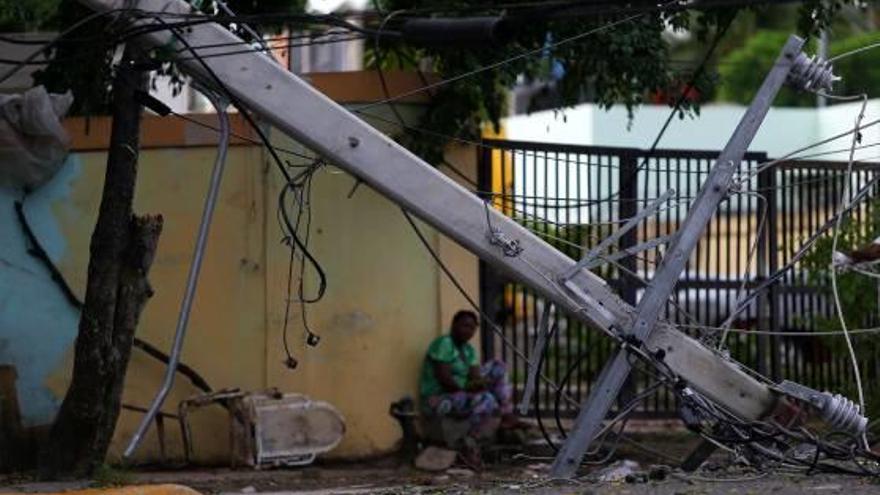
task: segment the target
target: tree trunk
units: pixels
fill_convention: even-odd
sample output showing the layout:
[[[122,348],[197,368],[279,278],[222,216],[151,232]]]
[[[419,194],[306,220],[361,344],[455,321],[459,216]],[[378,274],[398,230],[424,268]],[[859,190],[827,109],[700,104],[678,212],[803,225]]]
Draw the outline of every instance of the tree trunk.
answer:
[[[75,357],[71,383],[52,428],[48,442],[41,459],[41,472],[45,477],[87,476],[104,461],[121,407],[121,395],[136,325],[142,309],[152,292],[146,277],[154,255],[162,226],[162,216],[135,217],[132,212],[137,170],[141,109],[134,97],[136,89],[147,90],[145,74],[131,68],[132,50],[127,46],[113,84],[112,110],[113,120],[106,172],[98,219],[91,239],[87,286],[75,347]]]

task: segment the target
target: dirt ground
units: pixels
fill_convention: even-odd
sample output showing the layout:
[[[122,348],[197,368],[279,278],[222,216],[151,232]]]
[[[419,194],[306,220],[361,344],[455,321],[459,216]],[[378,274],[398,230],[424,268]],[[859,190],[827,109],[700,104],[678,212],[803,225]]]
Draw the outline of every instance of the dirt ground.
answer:
[[[410,468],[337,466],[255,472],[212,470],[166,472],[141,472],[134,474],[132,483],[174,483],[188,486],[207,494],[242,494],[247,493],[304,495],[417,494],[544,494],[549,495],[662,494],[666,495],[703,494],[839,494],[856,495],[880,493],[880,484],[864,478],[837,476],[775,476],[752,480],[717,481],[689,480],[673,477],[664,480],[633,483],[624,482],[550,481],[531,469],[492,469],[476,475],[455,472],[432,475],[416,472]],[[83,488],[84,484],[59,484],[26,483],[0,487],[0,491],[43,492]]]
[[[844,493],[851,495],[880,493],[880,482],[868,478],[832,475],[805,476],[776,474],[759,478],[749,473],[722,471],[692,475],[651,467],[658,462],[657,457],[631,445],[621,444],[616,457],[638,462],[637,476],[631,476],[629,481],[594,482],[598,471],[607,468],[608,464],[585,470],[578,479],[568,481],[550,480],[547,476],[552,454],[536,447],[528,449],[514,448],[501,449],[487,456],[487,468],[479,473],[457,467],[440,473],[428,473],[414,469],[409,462],[393,457],[358,463],[319,462],[309,467],[258,471],[221,469],[149,470],[120,471],[99,481],[103,483],[141,484],[174,483],[188,486],[206,494],[240,494],[245,493],[313,495],[337,494],[344,495],[375,494],[546,494],[550,495],[627,494],[778,494],[783,495]],[[680,458],[694,445],[695,439],[686,436],[653,434],[637,437],[640,443],[669,457]],[[71,483],[36,483],[20,477],[0,480],[0,492],[51,492],[94,486],[94,481]],[[651,473],[663,479],[652,479],[646,474]]]

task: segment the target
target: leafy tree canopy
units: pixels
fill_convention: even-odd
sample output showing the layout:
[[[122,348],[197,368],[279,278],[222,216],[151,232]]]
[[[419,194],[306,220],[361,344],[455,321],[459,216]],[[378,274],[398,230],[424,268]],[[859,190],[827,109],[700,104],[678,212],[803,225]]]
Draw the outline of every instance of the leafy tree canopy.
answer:
[[[52,92],[73,91],[75,98],[71,113],[75,115],[107,114],[112,76],[112,57],[117,33],[108,27],[105,22],[97,21],[86,24],[69,35],[69,41],[60,43],[52,53],[53,63],[35,75],[36,83],[45,85]],[[10,30],[64,29],[92,13],[76,0],[29,0],[28,7],[9,10]],[[226,4],[237,14],[246,15],[261,13],[298,13],[304,11],[306,0],[226,0]],[[207,13],[217,11],[213,0],[188,0]],[[172,75],[172,82],[179,84],[181,77],[171,64],[165,64],[159,74]],[[18,4],[17,0],[0,0],[0,11],[5,11],[3,3]],[[261,27],[272,30],[279,26],[264,22]],[[88,44],[82,40],[95,40]]]
[[[530,81],[547,80],[550,64],[561,68],[565,74],[555,82],[559,107],[565,107],[584,101],[592,101],[605,108],[622,103],[630,112],[652,95],[663,95],[671,105],[691,80],[696,94],[709,95],[714,93],[717,76],[712,71],[696,74],[694,65],[682,67],[671,62],[669,31],[689,31],[694,34],[701,54],[713,37],[732,21],[738,10],[727,8],[694,13],[650,13],[608,29],[601,29],[623,16],[573,16],[543,21],[539,15],[519,25],[513,42],[498,47],[442,48],[417,48],[401,44],[381,47],[385,53],[371,54],[367,61],[382,62],[385,68],[429,59],[433,71],[445,78],[464,74],[527,51],[539,50],[551,43],[595,29],[593,34],[547,51],[545,56],[522,58],[501,67],[443,87],[434,96],[433,103],[420,126],[438,133],[473,139],[479,136],[481,122],[497,123],[504,112],[508,89],[520,78]],[[507,13],[516,17],[515,4],[534,5],[532,0],[457,1],[441,0],[374,0],[378,12],[445,11],[449,16],[463,9],[470,15]],[[810,0],[796,7],[784,20],[790,23],[795,19],[801,34],[810,37],[828,26],[840,9],[850,2]],[[411,133],[408,146],[430,161],[440,161],[440,149],[428,134]],[[698,112],[698,101],[685,100],[680,113]],[[775,57],[784,42],[784,38],[771,47]],[[748,71],[763,78],[763,73],[752,66]],[[770,49],[773,40],[766,41],[761,48]],[[756,17],[761,18],[765,12],[758,7]]]
[[[740,48],[732,52],[720,61],[719,71],[721,79],[718,95],[720,100],[746,104],[750,102],[767,71],[772,65],[779,52],[779,48],[788,36],[788,31],[764,31],[756,34]],[[880,51],[870,50],[834,62],[834,73],[842,78],[834,87],[834,93],[849,95],[865,93],[871,94],[880,84]],[[869,32],[850,36],[829,43],[829,56],[833,57],[873,43],[880,42],[880,33]],[[815,106],[816,96],[798,92],[788,89],[783,89],[775,104],[786,106]],[[812,42],[810,47],[815,50],[816,43]]]
[[[0,0],[0,31],[32,31],[45,28],[52,19],[58,6],[59,0],[29,0],[25,1],[17,0]]]
[[[516,18],[518,4],[533,6],[541,4],[530,0],[373,0],[373,5],[381,17],[396,12],[388,20],[388,29],[410,14],[451,16],[514,15],[515,34],[509,43],[487,46],[419,48],[402,43],[382,42],[377,53],[369,40],[367,59],[373,66],[411,68],[426,66],[443,78],[459,76],[526,52],[545,49],[541,55],[524,57],[443,86],[432,92],[433,101],[419,126],[465,139],[479,138],[482,122],[498,123],[505,110],[508,89],[522,78],[530,82],[554,79],[560,107],[591,100],[604,107],[621,103],[631,110],[652,95],[666,95],[669,101],[675,100],[687,82],[693,78],[693,67],[683,68],[670,62],[669,32],[688,30],[704,45],[737,14],[735,9],[673,13],[653,12],[610,26],[624,17],[620,15],[575,15],[552,19],[538,15]],[[113,37],[101,23],[92,23],[75,33],[75,38],[92,37],[109,41],[102,44],[62,43],[54,53],[56,61],[37,78],[52,90],[73,89],[76,97],[75,113],[101,113],[106,107],[111,68],[110,48]],[[47,27],[64,28],[89,13],[74,0],[0,0],[0,20],[7,28],[34,29]],[[811,35],[828,24],[842,6],[857,0],[811,0],[802,3],[796,12],[802,34]],[[229,6],[239,14],[302,12],[306,0],[228,0]],[[414,133],[405,138],[405,144],[431,162],[439,163],[443,143],[430,134]],[[757,55],[739,55],[743,64],[749,64],[765,52],[777,53],[779,45],[767,35],[755,50]],[[712,94],[716,77],[710,72],[694,79],[697,94]],[[549,49],[552,44],[592,30],[591,34]],[[191,0],[208,12],[213,10],[209,0]],[[697,102],[686,101],[682,112],[697,111]],[[748,72],[760,74],[753,64]],[[731,72],[723,74],[732,78],[738,75]]]

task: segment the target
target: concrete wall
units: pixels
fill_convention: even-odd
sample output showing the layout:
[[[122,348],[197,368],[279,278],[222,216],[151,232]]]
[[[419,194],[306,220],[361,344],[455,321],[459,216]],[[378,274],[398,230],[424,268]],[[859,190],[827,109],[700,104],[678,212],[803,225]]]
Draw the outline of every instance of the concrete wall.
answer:
[[[237,141],[230,151],[182,360],[200,372],[215,389],[234,387],[251,390],[275,387],[329,401],[345,415],[349,430],[342,444],[331,454],[338,457],[373,456],[393,450],[401,432],[387,412],[390,402],[415,393],[423,353],[431,339],[443,332],[453,311],[466,306],[450,287],[395,205],[364,185],[348,200],[355,179],[329,165],[316,174],[313,187],[312,250],[328,273],[328,288],[324,300],[307,308],[309,323],[323,337],[318,348],[305,347],[299,305],[292,305],[287,333],[299,366],[293,371],[285,367],[281,333],[284,317],[289,251],[282,244],[275,212],[281,179],[260,147]],[[14,364],[19,374],[17,389],[26,426],[50,423],[67,387],[78,316],[44,268],[27,253],[27,247],[11,205],[21,192],[0,190],[0,227],[7,241],[0,245],[0,364]],[[214,153],[215,135],[198,126],[169,118],[146,117],[135,208],[138,213],[163,213],[165,226],[150,277],[156,294],[147,304],[137,335],[164,350],[170,347]],[[29,222],[73,289],[81,298],[86,280],[89,242],[102,189],[109,119],[85,121],[68,121],[76,148],[54,180],[25,199]],[[208,463],[224,463],[228,441],[225,412],[217,406],[193,415],[196,460]],[[144,407],[156,392],[164,367],[135,349],[127,377],[123,403]],[[428,228],[422,230],[457,274],[477,298],[477,259]],[[374,74],[342,75],[344,82],[325,80],[330,94],[349,84],[358,91],[358,98],[334,97],[351,104],[381,97],[363,90],[376,82]],[[110,458],[116,458],[142,417],[137,411],[122,412]],[[163,410],[175,414],[178,402],[198,391],[180,376]],[[453,147],[449,157],[474,176],[476,151]],[[159,454],[155,428],[151,428],[136,460],[157,461]],[[165,426],[170,457],[183,455],[177,426]],[[416,117],[418,100],[400,106],[407,119]],[[298,145],[272,131],[272,142],[295,149]],[[250,133],[238,117],[232,119],[237,133]],[[392,93],[407,90],[407,82],[397,78]]]

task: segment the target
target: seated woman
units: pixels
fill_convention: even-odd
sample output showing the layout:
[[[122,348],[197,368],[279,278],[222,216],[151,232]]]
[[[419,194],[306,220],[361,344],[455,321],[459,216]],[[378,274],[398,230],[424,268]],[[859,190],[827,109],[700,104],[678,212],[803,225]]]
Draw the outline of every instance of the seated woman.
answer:
[[[468,341],[475,335],[478,325],[478,317],[473,311],[461,310],[454,315],[449,334],[438,337],[430,344],[423,364],[420,381],[421,406],[426,416],[437,418],[446,416],[468,420],[470,424],[462,455],[466,463],[476,466],[480,464],[476,440],[486,427],[487,421],[494,417],[502,417],[501,428],[516,428],[522,426],[513,412],[512,388],[508,381],[505,364],[495,359],[479,365],[475,349]]]

